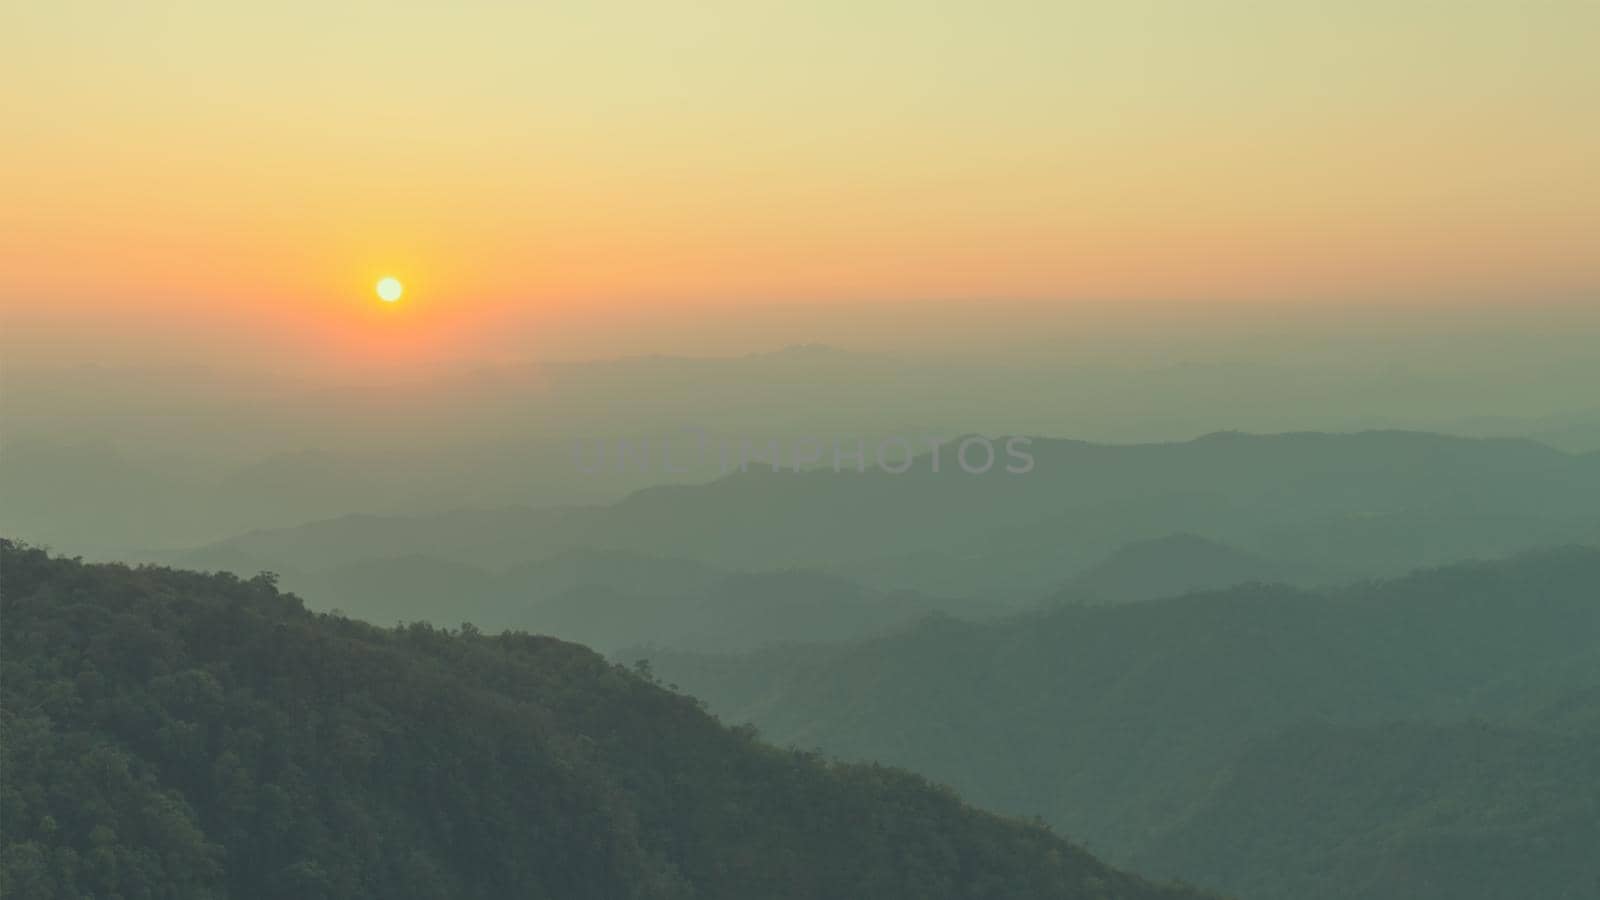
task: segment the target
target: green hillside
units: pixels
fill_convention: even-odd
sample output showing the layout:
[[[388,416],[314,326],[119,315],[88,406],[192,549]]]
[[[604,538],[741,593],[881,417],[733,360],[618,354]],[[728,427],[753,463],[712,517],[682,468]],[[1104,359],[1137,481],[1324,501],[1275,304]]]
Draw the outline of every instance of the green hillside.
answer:
[[[7,543],[0,546],[3,625],[0,893],[9,898],[327,898],[597,898],[1096,898],[1138,900],[1199,896],[1118,873],[1038,826],[982,814],[917,777],[877,766],[828,764],[810,755],[775,749],[716,723],[695,704],[576,645],[540,637],[414,626],[388,630],[308,611],[269,579],[78,563]]]
[[[1402,723],[1361,727],[1304,726],[1255,742],[1239,755],[1199,810],[1136,858],[1154,871],[1183,871],[1202,883],[1217,885],[1248,898],[1407,900],[1420,897],[1495,898],[1539,897],[1543,900],[1590,900],[1600,884],[1600,730],[1510,728],[1479,722],[1445,726]]]
[[[995,624],[933,619],[906,633],[845,645],[780,648],[737,656],[652,653],[655,668],[731,721],[751,721],[775,741],[906,767],[953,786],[982,806],[1041,818],[1118,862],[1257,898],[1452,899],[1568,895],[1504,892],[1507,883],[1559,883],[1592,891],[1595,854],[1574,851],[1569,799],[1600,820],[1600,776],[1567,735],[1594,732],[1600,695],[1600,550],[1571,548],[1425,571],[1407,577],[1318,592],[1260,585],[1108,607],[1065,607]],[[1563,805],[1548,805],[1550,782],[1511,758],[1473,769],[1456,755],[1479,722],[1525,735],[1561,765]],[[1504,835],[1501,880],[1454,878],[1459,860],[1483,856],[1433,814],[1442,809],[1492,843]],[[1329,760],[1302,752],[1307,727],[1373,728],[1406,722],[1438,742],[1335,731],[1345,749]],[[1279,889],[1310,884],[1313,860],[1334,874],[1307,893]],[[1404,868],[1378,868],[1355,880],[1349,868],[1404,860]],[[1437,790],[1419,772],[1449,763]],[[1521,806],[1505,805],[1509,784],[1528,789]],[[1435,850],[1410,855],[1406,849],[1436,842]]]

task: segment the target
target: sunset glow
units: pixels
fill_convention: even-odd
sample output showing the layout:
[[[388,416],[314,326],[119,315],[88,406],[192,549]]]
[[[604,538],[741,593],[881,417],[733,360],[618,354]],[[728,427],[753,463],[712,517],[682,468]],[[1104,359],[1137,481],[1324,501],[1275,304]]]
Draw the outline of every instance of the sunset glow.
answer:
[[[979,3],[657,4],[448,4],[413,8],[360,2],[333,19],[308,0],[263,6],[200,3],[112,4],[79,1],[19,6],[0,33],[9,128],[0,155],[0,299],[13,328],[170,332],[173,327],[282,328],[294,353],[360,328],[383,261],[402,258],[438,287],[405,327],[452,333],[450,353],[468,358],[525,329],[547,346],[569,340],[568,320],[645,330],[655,321],[710,317],[759,332],[754,315],[821,323],[825,306],[888,322],[913,302],[932,339],[961,340],[960,320],[1000,301],[1035,316],[1130,320],[1149,308],[1199,308],[1212,315],[1295,315],[1332,309],[1545,308],[1582,302],[1600,286],[1599,59],[1600,5],[1582,2],[1196,4],[1167,0],[1123,4]],[[603,340],[570,351],[608,353]]]

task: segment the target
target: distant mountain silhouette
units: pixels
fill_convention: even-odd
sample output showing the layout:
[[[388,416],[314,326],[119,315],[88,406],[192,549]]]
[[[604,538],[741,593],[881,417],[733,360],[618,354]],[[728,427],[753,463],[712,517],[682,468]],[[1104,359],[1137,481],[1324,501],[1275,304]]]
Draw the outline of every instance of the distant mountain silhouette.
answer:
[[[1437,749],[1457,769],[1434,795],[1427,776],[1417,773],[1410,796],[1398,786],[1407,765],[1428,766],[1427,737],[1372,745],[1371,765],[1396,767],[1350,774],[1352,791],[1399,792],[1384,803],[1349,802],[1332,821],[1315,810],[1341,788],[1337,769],[1303,774],[1323,782],[1300,803],[1299,756],[1279,756],[1277,773],[1250,772],[1253,749],[1307,725],[1368,729],[1398,721],[1449,728],[1486,720],[1513,730],[1571,733],[1600,717],[1600,548],[1571,548],[1420,572],[1401,578],[1317,591],[1253,584],[1163,600],[1092,607],[1068,606],[989,624],[934,618],[902,633],[851,644],[778,649],[733,656],[651,653],[655,670],[731,721],[751,721],[779,742],[902,765],[952,785],[983,804],[1048,821],[1119,861],[1256,896],[1292,896],[1324,867],[1379,865],[1360,881],[1330,875],[1315,897],[1456,900],[1512,896],[1513,872],[1462,890],[1477,850],[1440,817],[1451,815],[1505,841],[1489,859],[1507,860],[1523,852],[1529,886],[1562,883],[1566,893],[1532,889],[1528,896],[1582,896],[1600,875],[1589,852],[1573,856],[1570,836],[1531,794],[1525,806],[1505,806],[1491,773],[1472,774],[1470,749]],[[1548,748],[1558,759],[1569,799],[1592,814],[1600,795],[1591,758],[1558,741]],[[1292,808],[1317,824],[1272,828]],[[1353,748],[1339,764],[1360,768],[1368,758]],[[1269,809],[1244,806],[1277,791]],[[1530,712],[1559,709],[1561,725]]]
[[[1571,452],[1593,452],[1600,449],[1600,407],[1553,415],[1534,417],[1482,416],[1452,422],[1449,427],[1439,429],[1453,433],[1477,436],[1519,436],[1528,438]]]
[[[1224,433],[1175,444],[1106,445],[1050,440],[1034,441],[1035,470],[1026,475],[967,475],[947,463],[936,476],[926,458],[906,474],[765,471],[758,468],[704,485],[651,487],[608,507],[472,511],[406,518],[350,517],[240,536],[214,545],[307,573],[353,561],[418,553],[499,570],[579,548],[598,548],[682,559],[731,570],[827,569],[879,588],[909,588],[936,595],[1014,600],[1051,591],[1127,544],[1187,532],[1334,578],[1361,577],[1559,543],[1600,541],[1600,457],[1569,455],[1529,441],[1468,439],[1404,432],[1260,436]]]
[[[544,558],[514,566],[500,575],[498,588],[503,592],[521,594],[534,599],[578,588],[604,587],[635,594],[654,596],[674,596],[704,592],[730,574],[722,570],[699,562],[630,551],[576,547]]]
[[[1069,581],[1055,597],[1053,602],[1078,603],[1121,603],[1160,598],[1247,583],[1304,583],[1312,580],[1308,572],[1197,535],[1181,534],[1130,544],[1115,551],[1107,559]]]
[[[334,567],[312,582],[322,588],[314,594],[327,608],[335,608],[347,615],[383,625],[421,621],[452,628],[466,622],[485,624],[502,617],[498,595],[498,581],[493,574],[475,567],[419,554],[383,559],[365,559]],[[284,579],[283,584],[299,590],[305,579]]]
[[[935,611],[982,617],[1001,614],[1006,607],[963,599],[937,598],[912,592],[871,589],[839,576],[816,571],[788,570],[760,573],[730,573],[696,562],[624,551],[577,548],[500,572],[421,554],[358,560],[314,573],[278,573],[283,586],[301,593],[320,610],[332,610],[381,625],[422,621],[449,628],[466,622],[488,630],[523,629],[588,644],[607,652],[638,645],[686,650],[741,650],[772,643],[860,638],[901,627]],[[250,574],[270,568],[247,554],[224,546],[191,555],[208,569]]]

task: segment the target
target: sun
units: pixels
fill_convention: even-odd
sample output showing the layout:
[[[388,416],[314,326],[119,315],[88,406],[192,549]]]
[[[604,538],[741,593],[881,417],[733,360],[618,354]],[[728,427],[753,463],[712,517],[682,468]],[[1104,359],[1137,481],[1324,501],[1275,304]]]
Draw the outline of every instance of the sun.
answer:
[[[384,277],[377,282],[375,287],[378,297],[385,302],[392,303],[400,299],[404,289],[400,281],[393,277]]]

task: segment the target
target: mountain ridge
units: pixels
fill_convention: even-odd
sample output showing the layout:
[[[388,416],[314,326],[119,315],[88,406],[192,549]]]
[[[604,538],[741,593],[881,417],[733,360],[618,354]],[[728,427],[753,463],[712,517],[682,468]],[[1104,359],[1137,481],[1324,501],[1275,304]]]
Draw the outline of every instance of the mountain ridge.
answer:
[[[41,900],[99,895],[327,900],[530,897],[569,900],[745,900],[749,897],[1100,900],[1200,900],[1197,891],[1156,885],[1108,867],[1040,827],[979,812],[921,778],[877,766],[850,766],[762,745],[747,731],[722,728],[695,704],[574,644],[524,634],[441,631],[421,624],[392,630],[308,611],[264,576],[251,579],[57,559],[7,541],[0,544],[5,729],[0,788],[8,812],[0,839],[0,891]]]
[[[646,654],[657,671],[731,721],[750,721],[773,739],[838,755],[892,761],[953,785],[986,806],[1044,818],[1111,859],[1222,888],[1292,882],[1290,857],[1256,856],[1238,862],[1256,872],[1255,880],[1213,881],[1219,870],[1161,855],[1161,835],[1200,814],[1219,781],[1251,745],[1308,723],[1361,729],[1395,721],[1430,727],[1482,720],[1513,729],[1548,729],[1527,716],[1529,710],[1560,709],[1575,728],[1600,714],[1600,548],[1565,547],[1424,570],[1402,577],[1313,590],[1257,583],[1113,606],[1058,606],[991,623],[931,618],[895,634],[840,645],[754,651],[736,655]],[[1333,886],[1329,897],[1459,900],[1469,895],[1435,892],[1391,881],[1383,894]],[[1600,799],[1600,781],[1572,787]],[[1349,838],[1383,823],[1369,818]]]

